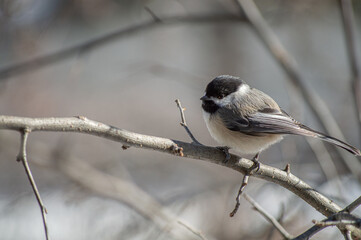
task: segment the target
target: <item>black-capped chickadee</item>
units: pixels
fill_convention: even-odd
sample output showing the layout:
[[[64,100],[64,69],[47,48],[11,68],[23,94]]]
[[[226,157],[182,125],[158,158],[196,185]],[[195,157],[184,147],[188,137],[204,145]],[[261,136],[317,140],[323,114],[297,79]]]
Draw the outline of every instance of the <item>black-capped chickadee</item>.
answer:
[[[204,119],[211,136],[219,143],[229,148],[231,148],[245,154],[257,154],[253,159],[257,164],[258,155],[261,151],[267,148],[271,145],[282,140],[284,134],[291,134],[308,136],[320,139],[336,145],[344,149],[357,156],[361,156],[360,150],[342,141],[316,131],[296,121],[280,108],[276,102],[271,97],[259,90],[252,88],[239,78],[227,75],[223,75],[215,78],[207,85],[205,94],[201,99]]]

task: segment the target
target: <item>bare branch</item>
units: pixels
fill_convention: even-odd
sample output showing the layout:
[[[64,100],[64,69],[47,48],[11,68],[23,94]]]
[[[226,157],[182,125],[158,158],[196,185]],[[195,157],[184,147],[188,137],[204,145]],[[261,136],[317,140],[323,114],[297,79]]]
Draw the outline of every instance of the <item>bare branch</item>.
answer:
[[[346,45],[348,52],[349,62],[351,66],[352,79],[351,86],[352,91],[355,103],[356,111],[358,115],[359,127],[360,133],[361,135],[361,78],[360,74],[361,74],[357,55],[357,51],[355,43],[356,42],[355,37],[355,24],[352,3],[350,0],[340,0],[340,5],[343,23],[344,28],[345,32]]]
[[[231,154],[231,158],[227,163],[223,163],[224,157],[224,153],[216,148],[205,146],[200,146],[179,141],[135,133],[114,127],[82,117],[64,118],[26,118],[10,116],[0,116],[0,129],[20,130],[27,127],[32,131],[48,131],[71,132],[75,132],[93,135],[101,137],[126,144],[130,146],[141,148],[150,149],[179,156],[179,151],[173,151],[178,148],[182,148],[183,156],[185,157],[203,160],[221,165],[226,166],[242,173],[244,173],[253,166],[253,161]],[[330,215],[343,209],[313,189],[301,180],[294,176],[276,168],[261,164],[260,168],[253,176],[277,183],[300,196],[319,211],[325,215]]]
[[[249,194],[244,193],[243,197],[253,206],[255,210],[259,212],[262,216],[266,218],[266,220],[272,224],[282,235],[285,239],[292,239],[293,237],[292,235],[288,233],[286,229],[284,229],[282,225],[271,215],[264,210],[255,200],[248,195]]]
[[[350,213],[354,210],[361,205],[361,196],[359,197],[345,208],[343,211],[346,212]]]
[[[199,237],[201,239],[206,239],[206,237],[200,232],[194,229],[190,226],[182,221],[178,220],[177,223],[183,226],[195,235]]]
[[[326,219],[319,221],[314,220],[312,221],[315,225],[310,228],[306,231],[298,236],[292,239],[293,240],[299,240],[308,239],[323,229],[329,226],[336,226],[343,230],[342,232],[350,232],[355,236],[359,237],[351,230],[355,229],[350,226],[354,226],[358,228],[356,229],[360,229],[361,223],[361,219],[354,216],[344,210],[332,215]],[[354,203],[358,200],[356,200],[345,208],[346,209],[355,204]]]
[[[93,39],[83,43],[42,56],[8,66],[0,68],[0,80],[19,74],[20,74],[46,66],[77,55],[77,54],[91,51],[119,38],[145,30],[162,25],[172,25],[179,24],[200,23],[223,22],[237,22],[244,21],[243,17],[232,14],[213,14],[201,15],[176,16],[160,18],[159,21],[154,20],[154,15],[152,19],[135,24],[125,28],[122,28],[113,32]]]
[[[326,132],[330,135],[338,138],[344,140],[345,138],[340,128],[331,113],[327,105],[316,92],[306,86],[302,78],[295,60],[286,50],[278,38],[265,21],[255,3],[251,0],[236,0],[237,3],[244,12],[250,22],[259,35],[261,39],[270,52],[275,59],[289,76],[288,80],[298,89],[299,89],[306,102],[320,123],[325,129]],[[354,157],[348,154],[336,147],[332,146],[342,158],[350,171],[360,179],[361,177],[361,167],[358,161],[356,161]]]
[[[38,204],[40,208],[44,227],[46,239],[48,240],[49,238],[48,228],[47,223],[46,217],[47,211],[42,201],[41,197],[34,179],[32,175],[32,173],[28,163],[27,158],[26,148],[28,136],[31,131],[27,128],[25,126],[21,132],[21,140],[20,149],[19,153],[17,157],[17,161],[21,161],[23,165],[28,178],[31,186],[36,197]]]
[[[307,240],[309,239],[318,232],[322,230],[323,228],[319,226],[314,225],[303,233],[292,239],[293,240]]]
[[[155,22],[158,22],[163,21],[147,6],[145,6],[144,9],[148,12]]]
[[[312,222],[317,226],[323,227],[334,226],[345,227],[347,225],[354,225],[359,226],[361,222],[359,221],[361,220],[346,220],[340,219],[342,220],[328,221],[324,221],[326,222],[313,220]]]
[[[88,119],[84,117],[62,118],[26,118],[10,116],[0,116],[0,129],[7,129],[19,131],[26,128],[30,131],[47,131],[74,132],[88,134],[104,138],[138,148],[150,149],[178,156],[202,160],[228,167],[244,174],[254,166],[254,161],[243,158],[230,153],[230,158],[227,163],[224,163],[224,153],[216,148],[205,146],[197,145],[180,141],[140,134],[121,129]],[[267,165],[261,164],[258,171],[255,171],[252,176],[271,182],[273,182],[291,191],[312,206],[318,211],[326,216],[330,216],[342,210],[338,205],[312,188],[307,184],[292,174],[276,168]],[[361,230],[353,227],[353,235],[361,236]]]

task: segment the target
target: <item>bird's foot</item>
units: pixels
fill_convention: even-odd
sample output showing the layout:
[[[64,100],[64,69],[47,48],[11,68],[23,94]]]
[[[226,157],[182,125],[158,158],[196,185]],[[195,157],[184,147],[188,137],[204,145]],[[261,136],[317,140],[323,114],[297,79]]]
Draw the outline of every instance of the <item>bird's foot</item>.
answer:
[[[252,174],[253,172],[257,172],[260,168],[260,162],[258,161],[259,157],[259,153],[257,153],[251,160],[253,161],[253,165],[252,166],[249,170],[249,173]]]
[[[216,148],[224,152],[225,156],[225,160],[224,158],[223,163],[227,163],[228,161],[231,157],[230,152],[229,154],[229,150],[230,148],[226,146],[220,146],[216,147]]]

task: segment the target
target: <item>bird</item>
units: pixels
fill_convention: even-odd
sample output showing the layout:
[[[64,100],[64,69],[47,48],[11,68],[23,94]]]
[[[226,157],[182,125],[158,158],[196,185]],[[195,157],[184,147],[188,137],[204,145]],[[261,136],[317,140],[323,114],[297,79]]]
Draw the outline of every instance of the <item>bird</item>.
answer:
[[[205,95],[201,97],[203,117],[211,136],[222,146],[218,148],[225,152],[226,156],[225,163],[230,157],[228,150],[233,149],[244,154],[255,154],[252,160],[259,167],[258,157],[261,152],[276,143],[282,140],[285,135],[298,135],[316,138],[338,146],[357,156],[361,156],[360,150],[345,142],[312,129],[297,121],[279,107],[275,100],[265,93],[255,88],[250,87],[245,81],[238,77],[227,75],[222,75],[213,79],[207,86],[205,91]]]

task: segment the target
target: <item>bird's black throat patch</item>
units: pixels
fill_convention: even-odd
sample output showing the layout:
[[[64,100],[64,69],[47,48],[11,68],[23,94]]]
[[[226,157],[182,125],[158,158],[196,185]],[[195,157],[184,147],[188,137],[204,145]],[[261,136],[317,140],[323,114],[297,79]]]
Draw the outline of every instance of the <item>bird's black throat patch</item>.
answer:
[[[216,112],[219,108],[219,106],[218,105],[213,102],[215,101],[209,100],[204,100],[202,104],[202,107],[204,111],[211,114]]]

